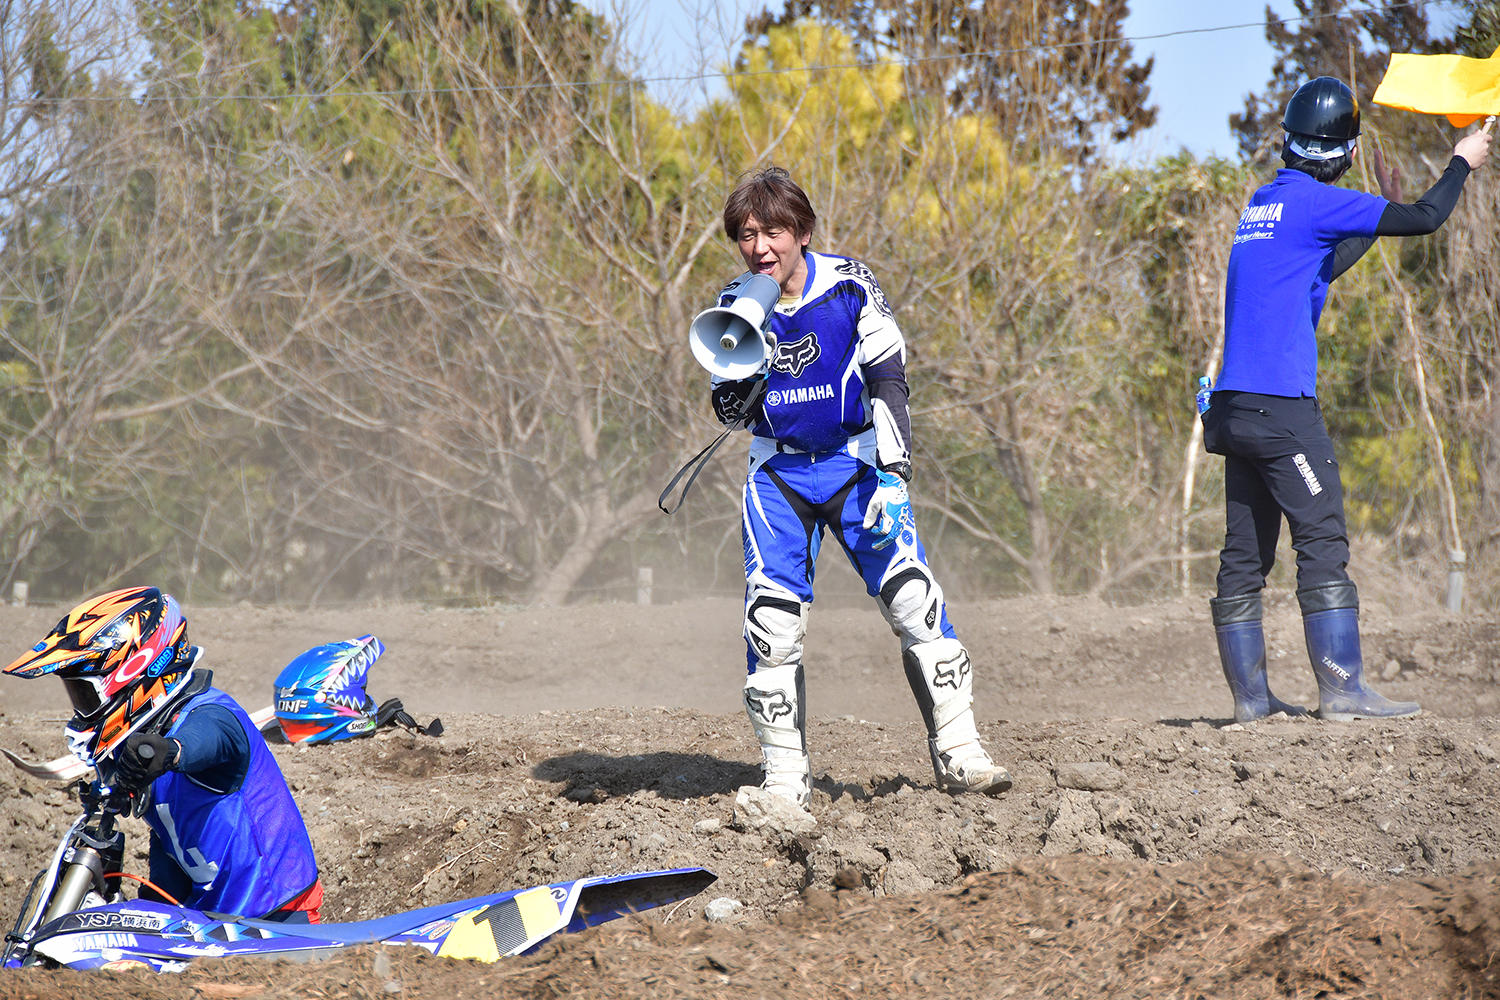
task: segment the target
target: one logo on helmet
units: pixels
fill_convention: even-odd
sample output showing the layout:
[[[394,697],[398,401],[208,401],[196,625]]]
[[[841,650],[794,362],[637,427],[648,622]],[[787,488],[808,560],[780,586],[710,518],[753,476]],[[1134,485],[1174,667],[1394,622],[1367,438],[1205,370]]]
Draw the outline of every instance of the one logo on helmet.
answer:
[[[158,630],[142,638],[140,647],[134,650],[114,672],[107,686],[107,691],[111,694],[121,690],[143,676],[154,678],[161,675],[176,659],[177,647],[166,631]]]
[[[888,317],[892,316],[892,312],[884,293],[871,271],[863,262],[856,260],[845,260],[834,266],[836,272],[856,278],[867,286],[874,306],[882,315]]]
[[[772,369],[789,374],[796,378],[800,377],[804,370],[821,355],[820,349],[815,332],[810,331],[807,335],[794,342],[786,342],[778,341],[775,354],[771,364]]]
[[[157,657],[147,668],[145,672],[147,677],[159,677],[163,671],[176,660],[176,646],[171,646],[161,652]]]
[[[748,687],[745,694],[746,703],[756,715],[769,722],[774,722],[782,716],[791,716],[793,707],[785,692],[777,691],[767,692]]]

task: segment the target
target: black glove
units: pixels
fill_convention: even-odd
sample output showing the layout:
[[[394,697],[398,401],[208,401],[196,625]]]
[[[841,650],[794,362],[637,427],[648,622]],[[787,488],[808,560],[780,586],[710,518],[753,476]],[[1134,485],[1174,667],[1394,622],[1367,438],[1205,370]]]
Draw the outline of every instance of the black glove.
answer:
[[[175,765],[180,754],[180,746],[175,742],[154,733],[139,732],[127,737],[119,756],[118,772],[123,783],[133,788],[144,788]]]
[[[713,387],[711,391],[712,406],[716,417],[722,425],[730,426],[747,424],[761,415],[760,401],[766,383],[763,376],[749,379],[724,381]]]

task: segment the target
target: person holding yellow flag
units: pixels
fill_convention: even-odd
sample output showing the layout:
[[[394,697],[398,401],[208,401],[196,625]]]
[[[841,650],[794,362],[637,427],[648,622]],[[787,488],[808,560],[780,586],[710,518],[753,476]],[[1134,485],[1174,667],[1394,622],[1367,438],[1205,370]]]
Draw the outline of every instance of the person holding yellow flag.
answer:
[[[1274,563],[1282,516],[1287,519],[1297,560],[1297,591],[1307,648],[1319,689],[1319,717],[1334,720],[1410,716],[1420,712],[1418,703],[1389,701],[1365,684],[1359,635],[1357,590],[1346,570],[1349,554],[1340,472],[1317,398],[1317,326],[1331,282],[1356,262],[1379,236],[1429,235],[1447,220],[1470,172],[1486,162],[1490,144],[1490,125],[1460,139],[1442,176],[1414,203],[1405,205],[1377,152],[1375,166],[1382,197],[1335,186],[1355,158],[1360,130],[1359,105],[1349,86],[1329,76],[1303,83],[1286,105],[1282,170],[1252,195],[1237,224],[1227,272],[1224,362],[1202,417],[1206,450],[1225,457],[1226,534],[1211,611],[1223,670],[1233,696],[1235,720],[1246,723],[1277,712],[1302,712],[1274,698],[1267,683],[1261,592]]]

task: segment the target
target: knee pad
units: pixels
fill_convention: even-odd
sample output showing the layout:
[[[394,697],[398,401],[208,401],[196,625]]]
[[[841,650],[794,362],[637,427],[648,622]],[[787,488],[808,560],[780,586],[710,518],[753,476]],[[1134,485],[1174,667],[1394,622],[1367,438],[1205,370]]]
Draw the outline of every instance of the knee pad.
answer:
[[[904,566],[892,567],[895,571],[882,583],[879,594],[879,603],[883,614],[892,628],[901,638],[903,650],[916,644],[943,639],[944,605],[943,591],[926,567],[916,563],[908,563]]]
[[[754,659],[753,670],[757,672],[785,665],[800,666],[802,651],[806,630],[806,609],[802,603],[782,592],[757,590],[752,592],[747,603],[743,633]]]

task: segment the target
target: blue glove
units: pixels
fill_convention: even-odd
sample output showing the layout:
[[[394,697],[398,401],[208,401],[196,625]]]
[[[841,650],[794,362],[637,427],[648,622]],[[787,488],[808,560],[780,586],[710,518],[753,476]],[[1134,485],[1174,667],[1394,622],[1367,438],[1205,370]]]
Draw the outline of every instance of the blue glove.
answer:
[[[862,527],[876,532],[877,539],[873,547],[878,550],[885,548],[894,542],[903,530],[912,529],[914,525],[906,483],[899,476],[884,470],[877,470],[878,485],[866,508]]]

